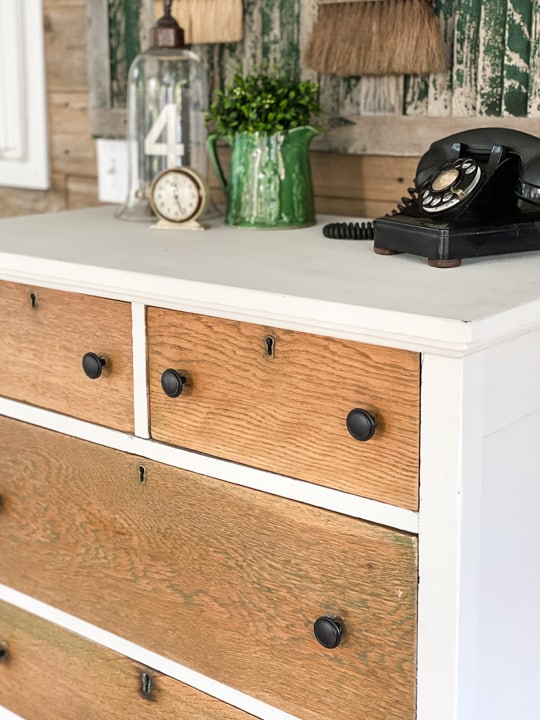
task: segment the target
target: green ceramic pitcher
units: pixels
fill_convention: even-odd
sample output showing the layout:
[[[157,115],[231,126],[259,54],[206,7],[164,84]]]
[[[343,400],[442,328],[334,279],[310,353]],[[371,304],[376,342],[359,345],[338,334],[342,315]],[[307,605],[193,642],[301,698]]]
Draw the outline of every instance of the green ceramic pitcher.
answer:
[[[319,132],[311,126],[301,126],[280,134],[267,135],[258,133],[237,133],[231,140],[213,133],[208,136],[207,146],[210,159],[227,199],[226,221],[229,225],[242,227],[283,229],[308,226],[315,224],[314,200],[308,149],[311,139]],[[229,179],[225,177],[218,154],[217,143],[219,139],[227,140],[232,147]]]

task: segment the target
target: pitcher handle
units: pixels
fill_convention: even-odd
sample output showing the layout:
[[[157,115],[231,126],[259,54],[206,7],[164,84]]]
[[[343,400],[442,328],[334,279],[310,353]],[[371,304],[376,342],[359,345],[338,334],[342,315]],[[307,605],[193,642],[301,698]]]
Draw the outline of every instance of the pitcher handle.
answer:
[[[210,133],[207,138],[207,149],[210,160],[218,180],[224,192],[227,192],[228,183],[226,179],[218,156],[217,147],[217,141],[222,137],[216,133]]]

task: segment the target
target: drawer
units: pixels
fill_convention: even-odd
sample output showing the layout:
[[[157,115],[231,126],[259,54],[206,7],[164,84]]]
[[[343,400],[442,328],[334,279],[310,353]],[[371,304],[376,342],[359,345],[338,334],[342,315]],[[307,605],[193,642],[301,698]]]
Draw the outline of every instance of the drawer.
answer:
[[[0,316],[2,324],[3,362],[0,378],[0,395],[124,431],[133,431],[133,396],[131,310],[129,303],[0,281]],[[91,379],[83,372],[82,359],[89,352],[105,359],[106,363],[99,378]]]
[[[0,455],[2,554],[0,581],[148,648],[304,719],[328,719],[413,720],[414,716],[417,575],[416,540],[414,536],[321,509],[166,466],[7,419],[0,419],[3,446]],[[332,650],[321,646],[313,635],[315,620],[334,616],[341,619],[344,640]]]
[[[416,353],[251,324],[149,307],[147,313],[150,388],[151,436],[165,442],[404,507],[418,509],[420,360]],[[346,421],[351,410],[364,410],[376,420],[375,433],[368,441],[355,439],[347,430]],[[169,368],[175,370],[188,381],[179,397],[171,398],[164,393],[161,383],[162,373]],[[267,337],[273,338],[273,355],[267,355]]]
[[[145,720],[253,720],[252,716],[238,710],[169,677],[163,675],[12,606],[0,602],[0,645],[7,649],[7,655],[0,663],[0,704],[28,720],[101,720],[105,718],[120,720],[130,717]]]

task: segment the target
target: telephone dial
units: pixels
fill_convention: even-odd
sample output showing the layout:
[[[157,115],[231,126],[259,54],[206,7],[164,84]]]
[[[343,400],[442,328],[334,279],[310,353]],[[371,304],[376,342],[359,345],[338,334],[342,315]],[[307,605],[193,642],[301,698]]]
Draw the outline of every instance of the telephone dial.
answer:
[[[381,254],[409,253],[427,257],[429,264],[438,267],[456,267],[465,258],[540,249],[540,138],[516,130],[487,127],[458,133],[434,142],[419,162],[413,187],[392,214],[376,219],[371,228],[357,230],[359,238],[373,237],[375,252]],[[337,238],[340,230],[335,228],[327,233]]]

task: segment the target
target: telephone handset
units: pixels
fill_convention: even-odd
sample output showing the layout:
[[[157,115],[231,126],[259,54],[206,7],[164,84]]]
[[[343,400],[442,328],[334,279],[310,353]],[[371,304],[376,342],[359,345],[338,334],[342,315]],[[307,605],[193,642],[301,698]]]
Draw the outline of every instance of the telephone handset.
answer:
[[[462,258],[540,249],[540,139],[524,132],[501,128],[481,128],[451,135],[432,144],[419,163],[411,192],[392,214],[374,221],[374,251],[381,254],[407,252],[427,257],[430,264],[439,267],[453,267],[460,264]]]

